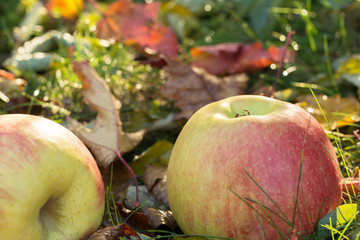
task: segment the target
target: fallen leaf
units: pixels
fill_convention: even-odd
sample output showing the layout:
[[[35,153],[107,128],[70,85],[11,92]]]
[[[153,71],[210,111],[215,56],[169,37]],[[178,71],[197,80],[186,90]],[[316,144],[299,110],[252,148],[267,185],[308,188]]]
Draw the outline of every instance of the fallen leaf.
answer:
[[[349,115],[347,116],[343,119],[337,121],[335,127],[333,128],[339,128],[351,125],[352,124],[358,122],[356,121],[360,121],[360,118],[355,119],[357,118],[356,117],[350,116]]]
[[[137,212],[142,214],[146,216],[148,224],[151,226],[151,229],[168,231],[177,232],[179,228],[173,215],[171,211],[167,210],[161,210],[144,206],[138,209],[135,212],[128,209],[134,209],[135,207],[134,203],[130,201],[125,199],[123,204],[118,204],[118,206],[121,211],[123,219],[129,217],[127,221],[129,225],[136,229],[139,223],[137,219],[140,215],[134,217],[134,219],[130,219],[133,217],[131,214],[135,214]]]
[[[82,0],[48,0],[46,6],[49,12],[56,10],[58,10],[63,18],[71,20],[74,20],[78,15],[79,10],[83,10],[83,4]]]
[[[231,75],[239,73],[252,73],[263,69],[270,66],[273,63],[280,63],[282,54],[285,48],[269,47],[269,49],[264,49],[261,43],[246,44],[236,43],[223,43],[215,45],[195,47],[190,50],[191,55],[193,60],[191,64],[196,67],[203,68],[208,72],[215,75]],[[284,62],[292,61],[296,55],[294,51],[287,50],[287,54]]]
[[[360,111],[360,103],[355,97],[351,96],[344,98],[339,95],[331,96],[321,95],[317,95],[316,97],[324,113],[329,124],[331,129],[339,128],[350,124],[355,122],[360,121],[360,117],[357,115]],[[322,113],[318,107],[317,103],[313,95],[301,95],[296,98],[297,104],[302,107],[309,112],[321,123],[324,128],[328,129],[328,126]]]
[[[133,237],[138,240],[142,240],[138,233],[134,230],[128,225],[124,223],[118,225],[114,226],[103,228],[97,231],[88,238],[88,240],[116,240],[124,238],[129,239],[133,239],[130,237]]]
[[[144,130],[132,133],[125,133],[122,128],[122,123],[120,119],[120,114],[121,102],[114,97],[104,80],[100,78],[94,69],[90,66],[89,62],[85,61],[83,62],[73,62],[73,67],[75,72],[83,82],[83,96],[85,101],[97,114],[94,127],[90,129],[74,119],[68,118],[68,128],[74,132],[91,150],[99,164],[106,168],[117,158],[116,151],[119,151],[120,154],[130,151],[142,140],[144,134]]]
[[[192,63],[193,66],[206,69],[210,73],[216,75],[226,74],[229,70],[230,66],[234,64],[241,50],[242,46],[237,43],[222,43],[224,44],[219,44],[211,46],[202,46],[193,48],[189,51],[193,60]]]
[[[104,18],[97,23],[98,37],[106,39],[122,39],[124,43],[132,46],[144,54],[150,56],[156,55],[160,53],[170,57],[174,57],[177,55],[178,45],[176,36],[170,28],[161,24],[157,19],[160,3],[158,2],[148,3],[150,4],[133,3],[129,0],[119,0],[109,5],[103,14]]]
[[[357,87],[360,88],[360,56],[358,53],[357,55],[353,55],[349,57],[344,57],[336,60],[334,64],[336,67],[335,78],[342,78]]]
[[[248,79],[247,75],[243,74],[234,75],[221,78],[208,73],[202,69],[193,67],[185,63],[178,60],[173,60],[167,59],[168,66],[165,69],[169,75],[168,79],[162,87],[161,92],[167,98],[174,101],[175,106],[179,108],[182,111],[176,115],[175,119],[185,118],[187,119],[200,108],[208,103],[228,97],[237,95],[244,94],[247,86]]]
[[[144,173],[143,179],[148,191],[154,195],[156,199],[160,200],[167,206],[169,206],[166,189],[167,167],[163,167],[148,165]]]
[[[125,198],[129,200],[129,201],[136,202],[136,190],[138,190],[138,196],[139,204],[140,204],[147,207],[159,209],[165,209],[167,208],[162,201],[156,199],[153,194],[150,193],[145,185],[141,185],[136,188],[137,187],[133,185],[128,187]],[[122,201],[124,198],[120,200]]]
[[[124,221],[133,228],[138,231],[143,231],[155,229],[150,225],[148,217],[143,213],[138,210],[140,209],[135,210],[131,210],[127,208],[122,204],[124,203],[117,203],[116,206],[119,211],[121,217],[123,221]],[[149,233],[149,236],[155,236],[155,234]]]
[[[146,169],[147,164],[148,165],[167,166],[172,148],[174,144],[166,140],[160,140],[154,144],[140,155],[135,157],[133,161],[129,164],[133,170],[136,175],[142,175]]]
[[[351,219],[356,223],[356,216],[359,214],[360,210],[360,205],[354,204],[343,204],[338,207],[326,215],[321,219],[319,220],[317,228],[317,236],[321,239],[325,239],[332,236],[334,234],[335,230],[340,231],[345,230],[348,223]]]
[[[115,201],[121,201],[125,197],[129,187],[133,182],[132,176],[128,168],[120,161],[114,161],[116,162],[112,163],[112,167],[106,168],[102,168],[100,165],[100,170],[105,187],[106,188],[108,188],[114,198]]]
[[[0,77],[3,78],[10,80],[14,80],[15,79],[15,75],[7,71],[0,69]],[[1,89],[3,89],[2,87]]]

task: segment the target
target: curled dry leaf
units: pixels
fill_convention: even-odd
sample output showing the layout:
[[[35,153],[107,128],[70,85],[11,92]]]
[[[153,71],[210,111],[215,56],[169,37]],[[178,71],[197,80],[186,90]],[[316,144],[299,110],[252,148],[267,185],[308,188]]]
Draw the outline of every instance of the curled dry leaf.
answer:
[[[127,133],[122,130],[122,123],[120,119],[120,114],[121,102],[114,97],[104,80],[100,78],[94,69],[90,65],[87,61],[84,62],[73,62],[73,67],[75,72],[83,82],[83,96],[86,103],[89,104],[92,109],[98,113],[95,121],[95,125],[91,130],[74,119],[68,118],[68,128],[74,132],[92,151],[99,164],[106,168],[116,159],[116,151],[123,153],[130,151],[142,140],[144,134],[143,130],[133,133]]]
[[[156,199],[160,200],[165,203],[166,206],[170,206],[169,205],[167,197],[166,187],[167,167],[161,167],[157,166],[147,165],[146,169],[143,176],[144,182],[148,190],[148,192],[153,194]]]
[[[152,228],[149,229],[162,230],[176,232],[179,228],[173,215],[171,211],[161,210],[144,206],[140,208],[135,212],[128,210],[136,208],[133,202],[125,199],[123,204],[117,204],[119,208],[121,214],[124,219],[128,217],[127,223],[131,226],[136,229],[149,230],[144,228],[145,226],[143,217],[146,217],[147,224]]]
[[[161,89],[161,93],[168,98],[175,101],[175,106],[182,110],[176,116],[177,119],[184,118],[188,119],[195,112],[204,105],[220,99],[232,96],[244,94],[247,86],[248,78],[246,74],[239,74],[221,78],[211,74],[202,69],[193,67],[185,63],[178,60],[173,60],[167,59],[168,65],[166,69],[169,75],[168,79]]]
[[[125,238],[130,240],[132,236],[133,237],[138,240],[141,240],[141,238],[136,231],[132,229],[129,225],[128,225],[124,223],[118,225],[104,228],[97,231],[91,236],[87,239],[90,240],[114,240],[121,239]]]

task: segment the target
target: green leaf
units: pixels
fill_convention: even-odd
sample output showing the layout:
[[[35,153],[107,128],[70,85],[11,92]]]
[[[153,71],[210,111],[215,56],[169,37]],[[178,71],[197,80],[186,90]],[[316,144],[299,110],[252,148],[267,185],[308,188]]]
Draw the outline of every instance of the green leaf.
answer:
[[[136,157],[130,164],[131,167],[136,175],[142,175],[146,168],[146,165],[149,164],[156,166],[167,166],[168,160],[169,162],[170,155],[173,145],[170,141],[162,140],[157,142],[153,145],[147,150],[139,156]]]
[[[338,78],[342,78],[357,87],[360,88],[360,55],[351,55],[353,56],[340,58],[336,60],[334,64],[337,71],[336,70],[335,77]]]
[[[343,228],[345,228],[350,222],[350,226],[353,222],[354,225],[356,220],[356,216],[359,215],[360,210],[360,206],[356,204],[345,204],[338,207],[323,217],[318,223],[318,235],[319,239],[323,239],[323,238],[331,236],[333,232],[334,235],[337,231],[341,232]]]

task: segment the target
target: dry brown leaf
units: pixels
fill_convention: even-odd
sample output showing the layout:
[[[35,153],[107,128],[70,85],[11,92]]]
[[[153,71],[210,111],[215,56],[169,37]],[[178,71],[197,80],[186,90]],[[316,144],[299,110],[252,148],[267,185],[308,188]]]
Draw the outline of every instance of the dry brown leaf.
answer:
[[[123,218],[128,217],[127,223],[131,226],[136,229],[140,229],[147,230],[142,227],[147,225],[141,225],[142,219],[141,215],[145,216],[147,220],[146,221],[152,229],[159,230],[163,230],[175,232],[178,230],[178,226],[174,217],[171,211],[167,210],[162,210],[148,207],[144,206],[139,208],[136,213],[127,209],[134,209],[135,207],[134,203],[126,199],[125,198],[123,204],[117,204],[121,214]],[[129,217],[130,213],[132,215]]]
[[[273,63],[280,63],[282,54],[284,50],[283,48],[279,48],[272,46],[267,49],[263,48],[263,43],[257,42],[249,44],[235,43],[224,43],[212,45],[194,47],[190,51],[193,61],[191,64],[196,67],[202,68],[212,74],[220,76],[223,75],[230,75],[238,73],[251,73],[259,71],[269,66]],[[295,57],[295,52],[288,50],[286,55],[285,62],[293,61]]]
[[[85,101],[97,114],[94,127],[90,129],[74,119],[68,118],[68,128],[72,131],[90,148],[99,164],[106,168],[116,159],[116,150],[121,154],[132,150],[142,139],[144,134],[143,130],[133,133],[127,133],[122,130],[122,123],[120,119],[120,114],[121,102],[114,97],[104,80],[100,78],[94,69],[90,65],[88,61],[82,62],[73,62],[73,67],[75,72],[83,82],[83,96]]]
[[[105,187],[106,188],[108,187],[111,191],[111,195],[114,197],[115,201],[122,201],[126,195],[128,188],[133,182],[133,181],[131,173],[127,167],[120,161],[115,161],[112,166],[111,168],[104,168],[100,167],[100,170]]]
[[[161,200],[167,206],[169,206],[168,200],[167,198],[166,187],[167,167],[163,167],[157,166],[147,165],[143,176],[144,182],[147,188],[149,193],[152,193],[157,200]]]
[[[202,69],[193,67],[185,63],[178,60],[173,60],[167,59],[168,66],[165,68],[169,75],[168,79],[161,89],[161,93],[166,97],[174,101],[175,101],[175,106],[182,110],[177,114],[176,119],[184,118],[187,119],[201,107],[207,104],[227,97],[244,94],[247,86],[248,78],[246,74],[242,74],[234,75],[222,78],[210,74]]]
[[[128,225],[124,223],[121,224],[104,228],[97,231],[91,236],[87,239],[90,240],[116,240],[125,238],[130,240],[132,236],[133,237],[138,240],[141,240],[141,238],[136,231],[132,229],[129,225]]]

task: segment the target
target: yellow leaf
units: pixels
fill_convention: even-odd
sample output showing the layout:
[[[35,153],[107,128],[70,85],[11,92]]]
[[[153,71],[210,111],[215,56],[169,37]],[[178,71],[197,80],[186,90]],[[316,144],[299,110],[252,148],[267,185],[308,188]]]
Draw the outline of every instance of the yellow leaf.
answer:
[[[357,119],[353,116],[349,116],[349,115],[347,116],[343,119],[336,122],[336,128],[339,128],[347,126],[360,120],[358,119]]]
[[[345,62],[341,64],[337,70],[336,74],[342,75],[343,74],[359,74],[360,72],[360,59],[358,58],[349,58],[349,59],[345,61]]]
[[[343,98],[339,95],[331,96],[321,95],[317,95],[316,97],[324,113],[329,124],[332,129],[345,126],[360,120],[357,116],[360,111],[360,103],[355,97],[351,96]],[[296,98],[297,104],[302,107],[313,115],[322,125],[326,129],[328,129],[328,125],[322,113],[319,108],[313,95],[302,95]]]

